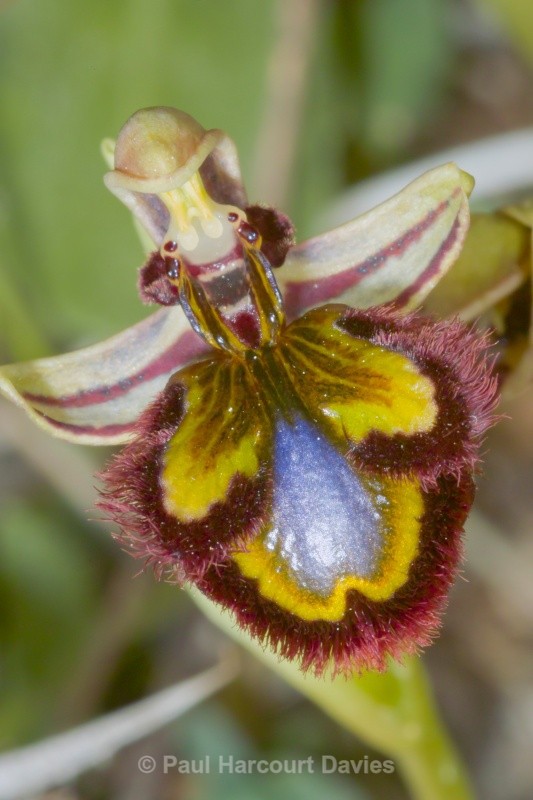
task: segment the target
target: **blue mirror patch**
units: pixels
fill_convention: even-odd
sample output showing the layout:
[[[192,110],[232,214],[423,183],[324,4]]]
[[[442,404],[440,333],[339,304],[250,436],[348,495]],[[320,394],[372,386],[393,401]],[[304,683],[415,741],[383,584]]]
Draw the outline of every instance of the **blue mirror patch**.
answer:
[[[381,516],[364,486],[342,455],[318,428],[299,417],[292,426],[283,420],[277,420],[275,436],[274,455],[273,525],[265,540],[266,547],[277,554],[282,563],[299,586],[324,596],[329,595],[338,581],[348,574],[369,578],[376,569],[382,543],[380,532]]]

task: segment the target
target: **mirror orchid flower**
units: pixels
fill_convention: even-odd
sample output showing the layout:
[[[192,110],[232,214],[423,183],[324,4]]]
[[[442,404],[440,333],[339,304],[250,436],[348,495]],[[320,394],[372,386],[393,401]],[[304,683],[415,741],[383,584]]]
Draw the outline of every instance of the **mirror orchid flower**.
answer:
[[[497,389],[486,339],[456,320],[438,321],[413,313],[458,256],[468,225],[468,196],[473,180],[451,163],[430,171],[388,201],[354,221],[300,244],[294,244],[291,221],[275,210],[247,203],[233,142],[219,130],[205,130],[186,113],[163,107],[139,110],[119,133],[106,186],[130,209],[152,242],[152,250],[139,275],[141,299],[164,306],[159,312],[106,342],[66,355],[1,368],[0,390],[56,436],[90,444],[126,444],[103,473],[101,508],[120,527],[119,539],[127,549],[179,583],[192,583],[215,602],[232,611],[238,623],[278,653],[320,673],[331,662],[337,671],[385,667],[387,658],[415,651],[433,638],[461,555],[461,529],[473,499],[479,442],[492,421]]]

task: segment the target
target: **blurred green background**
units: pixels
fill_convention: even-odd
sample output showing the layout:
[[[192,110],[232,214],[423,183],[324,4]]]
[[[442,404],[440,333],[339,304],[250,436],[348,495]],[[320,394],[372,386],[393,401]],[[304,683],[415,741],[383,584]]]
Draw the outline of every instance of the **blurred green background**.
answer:
[[[275,202],[294,218],[300,238],[313,232],[316,218],[345,187],[394,165],[454,144],[533,123],[533,7],[530,0],[96,0],[14,0],[0,3],[0,362],[23,359],[75,348],[108,336],[150,312],[139,303],[134,283],[143,256],[127,211],[104,189],[100,140],[116,134],[127,117],[140,106],[165,104],[188,110],[206,127],[222,127],[236,140],[251,201]],[[109,454],[65,446],[13,422],[12,412],[0,407],[0,747],[7,749],[66,728],[183,678],[213,661],[222,641],[177,588],[155,582],[150,574],[134,578],[139,566],[123,555],[94,517],[91,473]],[[517,626],[490,597],[490,587],[471,576],[455,590],[443,635],[427,657],[445,717],[465,753],[476,780],[488,800],[525,800],[533,778],[515,732],[516,694],[508,684],[528,687],[525,663],[531,671],[531,621]],[[305,757],[329,752],[339,758],[359,758],[371,752],[255,663],[246,660],[243,679],[151,740],[151,748],[192,758],[232,751],[246,757]],[[134,765],[138,752],[151,752],[145,743],[85,776],[62,797],[103,798],[268,799],[279,796],[314,798],[406,798],[397,776],[247,776],[241,779],[170,775],[140,781]],[[531,562],[533,552],[527,538],[533,516],[528,490],[533,471],[533,450],[518,432],[533,429],[526,400],[514,407],[515,422],[494,436],[481,502]],[[496,762],[507,782],[491,778]],[[518,481],[502,480],[511,468],[521,476]]]

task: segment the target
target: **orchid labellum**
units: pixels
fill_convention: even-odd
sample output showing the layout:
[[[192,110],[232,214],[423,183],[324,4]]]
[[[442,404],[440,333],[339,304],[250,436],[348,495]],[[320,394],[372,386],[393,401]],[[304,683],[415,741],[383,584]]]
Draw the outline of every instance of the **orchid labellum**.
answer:
[[[389,655],[400,656],[428,643],[435,632],[461,553],[462,527],[474,496],[473,478],[480,440],[491,422],[496,392],[486,340],[457,321],[436,321],[413,313],[457,257],[468,225],[467,195],[473,182],[452,163],[430,171],[393,198],[355,221],[295,246],[290,221],[276,210],[247,204],[233,144],[220,130],[206,131],[187,114],[168,108],[150,108],[135,113],[120,132],[105,185],[133,211],[155,247],[139,275],[140,297],[166,307],[142,323],[104,343],[64,356],[4,367],[0,372],[0,388],[43,426],[66,439],[94,444],[128,443],[103,474],[102,509],[120,526],[122,543],[166,575],[195,585],[207,596],[233,612],[238,623],[278,653],[320,673],[331,662],[335,670],[383,668]]]

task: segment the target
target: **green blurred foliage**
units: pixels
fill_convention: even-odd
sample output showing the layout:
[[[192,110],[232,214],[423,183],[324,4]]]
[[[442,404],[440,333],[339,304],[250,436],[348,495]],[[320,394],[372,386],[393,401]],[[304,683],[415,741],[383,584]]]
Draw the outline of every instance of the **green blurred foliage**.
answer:
[[[321,756],[325,753],[323,740],[317,750],[303,746],[297,739],[290,745],[284,743],[280,746],[271,748],[259,747],[254,743],[249,734],[223,706],[213,703],[209,709],[201,708],[190,712],[179,727],[180,732],[174,739],[179,758],[195,761],[198,765],[206,756],[210,756],[211,774],[189,777],[180,796],[185,800],[193,800],[198,797],[199,789],[210,800],[270,800],[275,797],[289,797],[293,800],[321,800],[326,796],[335,797],[335,800],[367,800],[368,795],[357,786],[357,782],[341,775],[321,773]],[[298,761],[310,758],[312,772],[303,764],[298,774],[259,773],[253,769],[247,774],[232,774],[228,771],[219,774],[219,756],[228,764],[231,757],[236,760]],[[319,723],[319,732],[323,726]]]
[[[314,234],[313,219],[346,184],[359,180],[409,155],[416,136],[441,109],[453,65],[454,44],[448,25],[446,0],[381,0],[329,3],[316,47],[316,54],[297,164],[297,172],[290,211],[296,220],[300,238]]]
[[[364,144],[380,153],[395,155],[403,150],[413,138],[422,120],[436,111],[442,96],[442,85],[451,62],[452,44],[448,22],[449,3],[445,0],[374,0],[374,2],[362,4],[361,62],[363,79],[361,118],[361,134]]]
[[[136,270],[143,258],[127,212],[105,191],[101,179],[105,170],[98,143],[106,136],[115,136],[126,118],[139,107],[162,104],[180,106],[199,118],[205,126],[226,128],[238,143],[244,165],[248,165],[259,119],[273,6],[260,0],[224,0],[224,4],[194,0],[94,0],[90,1],[21,0],[3,11],[0,28],[0,249],[3,267],[24,295],[41,328],[60,347],[108,335],[139,318],[142,313],[135,290]]]
[[[530,0],[477,0],[480,7],[492,13],[497,24],[506,31],[512,46],[516,47],[529,62],[533,63],[533,5]]]
[[[352,110],[351,118],[352,132],[359,140],[359,146],[371,152],[374,158],[392,158],[405,151],[423,120],[437,110],[442,99],[442,90],[449,70],[454,46],[448,24],[449,4],[444,0],[373,0],[373,2],[341,4],[339,14],[338,43],[347,77],[347,101]],[[354,93],[349,87],[359,87],[359,98]],[[355,40],[359,47],[352,47]]]
[[[167,104],[186,109],[206,126],[226,129],[238,144],[244,176],[252,173],[258,130],[263,118],[269,66],[279,22],[279,3],[260,0],[119,0],[19,1],[4,6],[0,21],[0,354],[14,360],[79,346],[115,332],[146,314],[135,293],[136,270],[144,257],[127,211],[103,188],[105,166],[98,147],[103,137],[115,136],[128,115],[141,106]],[[422,120],[428,99],[438,102],[449,57],[449,44],[442,24],[443,0],[375,0],[321,4],[288,205],[302,237],[313,232],[312,220],[345,183],[404,154],[414,127]],[[28,493],[4,502],[0,512],[0,593],[6,609],[0,628],[0,727],[5,747],[43,735],[70,716],[62,698],[66,677],[87,681],[82,657],[107,624],[101,617],[108,578],[120,563],[65,505]],[[132,699],[148,689],[165,626],[175,624],[181,597],[173,589],[153,583],[111,675],[104,679],[95,712]],[[349,791],[333,775],[326,785],[315,776],[282,785],[281,778],[251,778],[246,784],[209,785],[210,796],[235,797],[237,790],[249,797],[265,798],[281,792],[314,798],[330,790],[343,799]],[[213,747],[226,735],[230,745],[255,752],[228,714],[221,723],[207,713],[191,730],[191,754],[206,752],[212,731]],[[403,13],[409,14],[412,25],[401,24]],[[321,724],[316,725],[318,741],[323,736]]]
[[[0,640],[2,647],[0,658],[0,744],[5,747],[48,731],[65,681],[65,676],[75,663],[80,646],[85,643],[85,632],[95,608],[104,560],[96,561],[94,544],[82,534],[80,522],[56,502],[42,497],[34,497],[22,502],[16,498],[3,504],[0,520],[0,594],[3,608],[0,625]]]
[[[270,56],[275,43],[278,2],[267,0],[17,0],[0,8],[0,355],[14,360],[72,348],[114,333],[147,313],[135,294],[136,270],[144,257],[127,211],[104,189],[102,178],[105,168],[98,146],[102,138],[116,135],[126,118],[141,106],[167,104],[185,109],[207,126],[224,128],[238,144],[244,176],[251,175],[258,131],[263,117]],[[294,216],[300,238],[314,233],[313,218],[344,185],[414,154],[416,139],[445,109],[457,45],[448,24],[449,0],[324,0],[316,37],[287,210]],[[51,732],[60,716],[65,677],[83,676],[83,657],[106,622],[102,616],[106,583],[123,562],[85,523],[85,510],[77,517],[62,503],[33,486],[10,497],[0,484],[0,601],[0,747],[12,746]],[[154,583],[128,633],[117,662],[90,711],[105,710],[145,692],[165,657],[166,636],[177,637],[176,626],[186,600],[174,587]],[[249,757],[289,757],[288,735],[278,731],[266,756],[236,714],[213,704],[189,715],[179,741],[187,758],[225,751]],[[200,787],[191,783],[190,797],[265,799],[276,796],[355,798],[364,794],[337,776],[249,776],[249,780],[219,782],[216,774]],[[495,9],[525,54],[533,54],[533,6],[530,0],[477,0]],[[300,746],[335,752],[328,723],[313,712],[313,722],[303,730]]]

